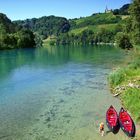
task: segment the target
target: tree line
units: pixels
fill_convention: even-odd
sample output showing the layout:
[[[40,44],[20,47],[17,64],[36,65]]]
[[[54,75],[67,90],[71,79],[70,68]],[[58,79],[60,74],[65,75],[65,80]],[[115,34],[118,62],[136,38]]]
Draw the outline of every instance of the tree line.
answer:
[[[19,48],[34,47],[36,45],[35,40],[35,36],[31,30],[24,28],[14,24],[10,19],[8,19],[6,15],[1,13],[0,14],[0,49],[8,49]]]
[[[83,30],[80,34],[69,33],[71,34],[68,33],[62,34],[57,37],[55,41],[53,39],[54,44],[64,44],[62,45],[69,44],[91,44],[106,43],[114,43],[114,39],[117,32],[117,28],[116,31],[111,31],[105,28],[102,28],[98,31],[100,32],[95,32],[91,30],[87,29]]]
[[[133,0],[131,5],[130,5],[129,9],[128,13],[129,11],[130,16],[131,17],[127,18],[124,28],[124,30],[122,32],[118,32],[116,35],[116,41],[118,46],[122,48],[128,48],[128,49],[133,47],[133,45],[140,45],[140,0]]]
[[[31,30],[36,33],[43,39],[45,39],[50,36],[53,35],[57,36],[61,34],[61,33],[65,33],[69,31],[70,27],[69,21],[65,18],[61,17],[51,16],[45,17],[47,16],[43,16],[43,17],[36,19],[38,18],[35,18],[23,20],[14,21],[14,23],[23,27]]]

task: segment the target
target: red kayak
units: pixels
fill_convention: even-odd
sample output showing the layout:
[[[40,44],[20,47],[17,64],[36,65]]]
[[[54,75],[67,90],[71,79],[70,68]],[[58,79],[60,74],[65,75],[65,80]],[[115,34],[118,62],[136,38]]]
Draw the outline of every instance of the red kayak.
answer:
[[[118,115],[116,111],[112,105],[111,105],[109,109],[107,110],[106,115],[106,122],[109,129],[111,131],[115,134],[119,131],[120,126],[119,125]]]
[[[128,113],[127,114],[127,110],[126,112],[122,107],[119,113],[119,122],[122,130],[130,137],[134,137],[135,135],[135,130],[136,132],[135,128],[135,125],[132,119]]]

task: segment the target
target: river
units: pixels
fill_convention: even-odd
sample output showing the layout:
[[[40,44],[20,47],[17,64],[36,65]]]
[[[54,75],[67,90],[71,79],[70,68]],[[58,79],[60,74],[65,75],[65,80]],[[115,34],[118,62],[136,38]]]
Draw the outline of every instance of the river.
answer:
[[[122,131],[120,130],[118,134],[114,135],[111,133],[105,133],[105,137],[101,137],[98,131],[100,121],[105,123],[105,113],[109,106],[112,105],[119,111],[121,105],[119,100],[110,94],[107,78],[112,69],[123,63],[128,57],[124,51],[111,46],[62,46],[33,49],[12,50],[0,51],[0,139],[7,140],[103,140],[126,140],[128,139]],[[107,128],[105,125],[105,131],[107,132]]]

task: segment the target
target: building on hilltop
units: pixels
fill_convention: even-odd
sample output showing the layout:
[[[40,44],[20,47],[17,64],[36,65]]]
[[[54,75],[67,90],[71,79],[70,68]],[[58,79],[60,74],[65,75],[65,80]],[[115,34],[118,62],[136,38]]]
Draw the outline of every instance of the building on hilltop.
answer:
[[[112,12],[112,8],[110,11],[106,5],[105,13],[111,13]]]

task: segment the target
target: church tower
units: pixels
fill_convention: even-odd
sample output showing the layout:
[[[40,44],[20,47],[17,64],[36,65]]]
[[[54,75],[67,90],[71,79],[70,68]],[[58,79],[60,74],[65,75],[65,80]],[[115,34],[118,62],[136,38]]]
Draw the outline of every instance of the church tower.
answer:
[[[109,13],[113,11],[111,9],[110,11],[106,5],[105,12],[105,13]]]
[[[108,8],[106,4],[105,13],[109,12],[108,11]]]

